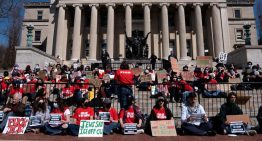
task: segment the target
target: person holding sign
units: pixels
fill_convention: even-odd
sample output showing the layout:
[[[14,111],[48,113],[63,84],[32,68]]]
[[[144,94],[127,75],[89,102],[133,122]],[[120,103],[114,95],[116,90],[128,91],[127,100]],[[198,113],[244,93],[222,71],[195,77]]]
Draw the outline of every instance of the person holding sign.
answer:
[[[119,126],[118,121],[118,117],[117,112],[115,108],[111,107],[111,100],[109,98],[105,98],[103,102],[103,109],[100,109],[98,113],[98,116],[99,120],[104,120],[104,128],[103,133],[107,135],[113,133],[113,130],[117,129]]]
[[[126,108],[122,108],[119,113],[119,119],[121,128],[124,129],[126,123],[127,124],[131,123],[135,123],[138,125],[136,125],[138,129],[141,129],[142,127],[142,123],[143,117],[139,107],[134,104],[135,102],[135,98],[133,96],[129,96],[127,100],[127,105],[124,107]],[[142,132],[143,132],[143,130],[139,130]]]
[[[69,124],[68,130],[69,134],[73,135],[74,136],[78,136],[79,128],[81,120],[93,120],[94,116],[94,109],[89,106],[90,105],[88,101],[88,99],[84,99],[84,98],[81,100],[82,106],[76,109],[73,115],[74,122],[73,120],[72,124]]]
[[[114,78],[117,82],[118,86],[118,96],[120,103],[120,108],[123,108],[127,106],[127,99],[128,97],[133,95],[132,85],[134,84],[134,75],[132,71],[129,68],[128,64],[124,61],[123,61],[120,66],[120,69],[117,70]]]
[[[57,97],[56,102],[53,103],[52,108],[50,115],[50,121],[44,125],[44,132],[49,135],[56,135],[65,133],[69,123],[70,119],[70,112],[69,108],[65,105],[65,101],[62,99],[58,98]]]
[[[207,117],[204,109],[201,105],[197,103],[197,95],[193,92],[188,95],[188,100],[186,104],[182,105],[182,112],[181,119],[182,123],[181,127],[185,134],[196,135],[204,136],[207,135],[211,136],[215,136],[216,134],[215,132],[211,131],[212,127],[212,126]]]

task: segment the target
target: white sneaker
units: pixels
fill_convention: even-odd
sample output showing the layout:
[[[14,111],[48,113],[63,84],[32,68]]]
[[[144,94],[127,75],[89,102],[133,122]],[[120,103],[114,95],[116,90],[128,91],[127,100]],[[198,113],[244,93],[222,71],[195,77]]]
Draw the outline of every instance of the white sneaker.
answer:
[[[144,133],[144,129],[138,129],[137,132],[137,134],[143,134]]]

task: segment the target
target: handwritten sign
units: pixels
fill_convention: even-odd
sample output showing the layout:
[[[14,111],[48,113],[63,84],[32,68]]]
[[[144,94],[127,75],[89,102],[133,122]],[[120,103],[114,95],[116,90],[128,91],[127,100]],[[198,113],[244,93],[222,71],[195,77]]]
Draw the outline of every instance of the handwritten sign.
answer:
[[[236,122],[240,121],[246,123],[250,123],[250,119],[248,115],[244,114],[245,115],[227,115],[226,118],[229,123],[232,122]]]
[[[108,74],[106,74],[103,76],[103,80],[107,80],[110,81],[110,75]]]
[[[174,124],[174,120],[161,120],[159,121],[150,121],[151,125],[152,136],[177,136],[177,134],[176,129]]]
[[[166,78],[167,78],[167,74],[165,70],[160,70],[162,71],[157,71],[157,75],[158,83],[162,83],[163,79]]]
[[[187,81],[194,81],[194,73],[190,71],[181,71],[181,75],[184,80]]]
[[[100,87],[102,83],[100,79],[95,79],[91,78],[93,79],[89,79],[89,83],[92,84],[97,88],[99,88]]]
[[[110,122],[110,112],[99,112],[99,119],[104,121],[105,122]]]
[[[61,124],[62,115],[60,114],[50,114],[50,119],[49,124],[52,124],[57,125]]]
[[[46,75],[46,71],[42,70],[41,70],[38,72],[39,74],[38,73],[39,77],[40,78],[43,80],[45,80]]]
[[[81,120],[80,125],[78,137],[103,137],[103,135],[104,121],[102,120]]]
[[[148,75],[141,75],[140,78],[141,82],[148,82],[152,81],[151,75],[150,74]]]
[[[176,59],[172,57],[170,58],[172,70],[175,72],[180,72],[178,62],[177,64],[177,59]]]
[[[208,67],[206,66],[211,67],[212,67],[212,59],[213,61],[212,56],[197,56],[196,61],[197,66],[200,67]]]
[[[41,116],[31,116],[30,119],[29,126],[34,127],[32,126],[37,126],[42,125],[42,121]]]
[[[127,135],[137,134],[137,124],[135,123],[125,123],[124,126],[124,134]]]
[[[29,117],[8,117],[7,123],[3,131],[3,134],[24,134],[25,131],[27,127],[29,121]]]
[[[86,77],[87,79],[91,79],[94,78],[93,72],[91,71],[86,71]]]
[[[142,70],[141,68],[131,68],[131,70],[135,76],[139,76],[141,74]]]
[[[4,116],[4,112],[2,111],[0,111],[0,121],[3,121]]]

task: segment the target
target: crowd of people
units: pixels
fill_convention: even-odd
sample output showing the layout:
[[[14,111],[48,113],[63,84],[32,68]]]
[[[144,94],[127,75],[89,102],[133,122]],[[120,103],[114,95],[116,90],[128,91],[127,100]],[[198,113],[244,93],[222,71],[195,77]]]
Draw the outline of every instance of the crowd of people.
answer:
[[[3,131],[9,116],[40,116],[43,124],[32,127],[28,127],[27,131],[31,131],[36,133],[43,132],[50,135],[69,134],[77,137],[81,120],[90,120],[99,119],[99,112],[110,112],[110,117],[109,122],[104,122],[104,129],[103,133],[107,135],[116,132],[122,132],[125,123],[136,123],[139,134],[145,131],[150,134],[150,121],[161,120],[173,120],[173,115],[172,110],[167,107],[168,102],[182,102],[182,113],[181,117],[183,134],[198,135],[216,135],[216,131],[213,130],[213,126],[208,118],[204,109],[197,101],[198,93],[208,97],[217,96],[227,97],[227,103],[223,104],[216,118],[219,122],[220,131],[224,134],[229,133],[229,124],[226,119],[226,115],[234,115],[243,114],[242,110],[235,104],[236,94],[233,92],[228,94],[218,89],[208,89],[209,85],[215,85],[221,82],[227,82],[231,78],[236,78],[240,76],[233,64],[226,66],[220,63],[214,68],[209,67],[203,68],[196,67],[193,71],[194,75],[194,82],[189,82],[185,81],[179,72],[175,72],[170,68],[166,70],[166,76],[162,79],[158,78],[156,74],[155,66],[148,65],[139,75],[135,75],[124,60],[119,69],[114,70],[106,64],[103,64],[103,68],[92,68],[88,66],[74,64],[70,67],[66,65],[50,63],[41,68],[38,63],[33,69],[28,65],[24,70],[20,68],[18,64],[15,65],[11,72],[5,71],[0,78],[0,104],[5,115],[3,120],[0,125],[0,130]],[[133,94],[133,86],[140,87],[144,87],[151,92],[151,98],[156,98],[156,104],[153,108],[148,118],[142,113],[138,105],[134,104],[136,99]],[[262,71],[259,65],[253,65],[250,61],[247,66],[243,71],[243,82],[261,82],[262,75]],[[62,119],[60,125],[53,125],[49,123],[50,118],[50,114],[62,114]],[[116,94],[120,104],[119,114],[111,103]],[[151,80],[146,82],[141,82],[141,75],[151,75]],[[101,80],[101,85],[98,87],[89,83],[92,79]],[[248,134],[252,135],[257,134],[248,127]],[[182,71],[190,71],[189,66],[184,66]],[[260,84],[249,86],[253,88],[260,88]],[[73,110],[69,110],[72,106],[77,107]],[[105,75],[110,76],[105,79]],[[87,77],[91,74],[92,78]],[[153,54],[152,58],[156,59]],[[160,71],[165,69],[159,69]]]

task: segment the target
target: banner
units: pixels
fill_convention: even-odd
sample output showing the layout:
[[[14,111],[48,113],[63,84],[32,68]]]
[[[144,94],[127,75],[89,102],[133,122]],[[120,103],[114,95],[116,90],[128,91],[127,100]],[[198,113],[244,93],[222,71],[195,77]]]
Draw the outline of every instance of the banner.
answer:
[[[213,60],[212,56],[197,56],[196,61],[197,67],[202,67],[203,68],[208,67],[212,67]]]
[[[181,75],[183,79],[183,80],[188,81],[194,81],[194,72],[188,71],[181,71]]]
[[[104,121],[102,120],[81,120],[80,125],[78,137],[103,137],[103,135]]]
[[[29,121],[29,117],[8,117],[7,123],[2,133],[3,134],[24,134],[25,131],[27,127]]]
[[[177,134],[176,129],[174,124],[174,120],[160,120],[158,121],[150,121],[151,126],[152,136],[177,136]]]

